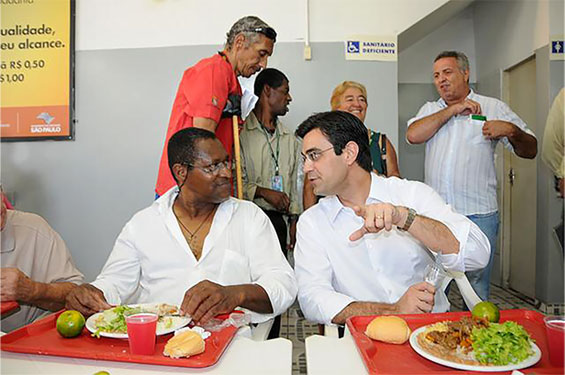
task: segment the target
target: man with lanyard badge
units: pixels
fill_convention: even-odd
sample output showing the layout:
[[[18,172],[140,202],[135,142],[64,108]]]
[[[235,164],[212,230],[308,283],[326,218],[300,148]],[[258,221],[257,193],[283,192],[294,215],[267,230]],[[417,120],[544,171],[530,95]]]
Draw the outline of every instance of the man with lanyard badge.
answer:
[[[255,80],[254,90],[259,99],[250,115],[246,119],[241,137],[242,158],[244,181],[244,195],[245,199],[251,200],[264,210],[271,221],[277,233],[283,251],[286,255],[288,250],[292,250],[295,242],[296,222],[300,209],[297,187],[297,174],[299,166],[299,158],[300,144],[296,137],[282,124],[278,117],[283,116],[288,112],[288,105],[292,99],[289,92],[289,81],[283,73],[276,69],[269,68],[262,71]],[[287,227],[284,216],[288,216],[290,240],[287,246]]]

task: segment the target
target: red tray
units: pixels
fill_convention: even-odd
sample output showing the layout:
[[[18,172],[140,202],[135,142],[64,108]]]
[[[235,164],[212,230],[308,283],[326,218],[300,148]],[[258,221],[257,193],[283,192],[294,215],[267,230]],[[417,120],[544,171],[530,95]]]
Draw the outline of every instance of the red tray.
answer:
[[[356,316],[348,319],[346,323],[367,369],[370,374],[423,374],[446,373],[468,374],[473,372],[455,369],[437,364],[422,357],[413,350],[408,341],[401,345],[390,344],[372,340],[364,334],[367,326],[376,316]],[[501,322],[508,320],[516,321],[524,327],[535,341],[542,353],[542,359],[534,366],[519,371],[525,373],[548,374],[563,374],[565,369],[552,366],[549,362],[547,340],[543,319],[544,315],[536,311],[524,310],[502,310],[500,317]],[[412,331],[426,325],[445,320],[458,320],[465,315],[470,316],[470,312],[455,312],[447,313],[400,315],[408,324]]]
[[[19,308],[19,306],[18,302],[14,301],[5,301],[1,302],[0,303],[0,314],[4,314],[12,311],[18,308]]]
[[[155,355],[134,355],[130,354],[128,339],[98,338],[92,337],[89,331],[85,328],[79,337],[67,339],[60,336],[56,330],[56,319],[63,312],[61,311],[0,337],[0,350],[11,352],[58,356],[126,362],[132,362],[146,364],[201,368],[211,366],[217,362],[235,335],[237,328],[230,326],[217,332],[212,332],[211,336],[205,340],[205,351],[198,355],[187,358],[173,359],[162,354],[165,344],[174,334],[157,336]],[[219,315],[218,319],[227,319],[229,315]]]

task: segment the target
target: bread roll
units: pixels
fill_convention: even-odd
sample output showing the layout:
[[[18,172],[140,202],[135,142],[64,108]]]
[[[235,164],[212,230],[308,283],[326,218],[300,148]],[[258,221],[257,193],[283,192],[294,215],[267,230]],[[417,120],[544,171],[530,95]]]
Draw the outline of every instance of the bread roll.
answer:
[[[410,336],[411,331],[404,319],[396,316],[379,316],[372,320],[366,328],[365,334],[372,339],[395,344],[402,344],[406,342]]]
[[[188,357],[202,353],[205,349],[205,345],[204,341],[200,335],[193,331],[188,330],[174,336],[166,343],[163,354],[172,358]]]

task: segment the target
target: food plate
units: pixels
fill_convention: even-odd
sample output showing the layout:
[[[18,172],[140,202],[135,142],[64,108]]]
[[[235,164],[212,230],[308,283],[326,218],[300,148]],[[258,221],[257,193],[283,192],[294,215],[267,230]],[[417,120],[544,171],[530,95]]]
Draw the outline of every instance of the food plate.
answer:
[[[169,316],[165,315],[160,317],[157,326],[156,336],[168,334],[174,332],[174,331],[187,325],[191,322],[191,318],[184,316]],[[92,333],[98,332],[97,323],[103,316],[104,312],[99,312],[89,317],[86,321],[85,327]],[[140,308],[142,312],[157,312],[162,304],[137,304],[133,305],[127,305],[128,307],[135,308]],[[113,332],[99,331],[98,334],[102,337],[122,339],[127,339],[128,337],[127,333]],[[169,323],[171,324],[165,324],[165,322]]]
[[[504,372],[523,369],[535,365],[541,358],[541,351],[537,345],[533,343],[531,343],[534,354],[521,362],[502,366],[486,366],[463,364],[437,357],[423,349],[419,344],[417,339],[418,335],[426,330],[427,326],[424,326],[412,332],[409,341],[413,349],[421,356],[433,362],[456,369],[465,370],[484,372]]]
[[[369,339],[364,333],[367,326],[376,316],[354,316],[347,320],[347,328],[351,334],[361,359],[365,365],[368,373],[372,375],[389,374],[400,374],[404,375],[423,374],[472,374],[477,372],[466,370],[457,370],[426,359],[415,351],[408,342],[401,345],[390,344]],[[541,359],[533,366],[519,370],[525,374],[564,374],[564,367],[552,365],[549,359],[549,347],[542,313],[536,311],[515,309],[517,310],[500,310],[500,322],[513,321],[523,326],[541,351]],[[431,324],[444,321],[456,321],[465,316],[471,316],[470,312],[451,312],[447,313],[413,314],[401,315],[412,331]]]
[[[215,365],[228,348],[238,329],[234,326],[230,325],[218,331],[211,332],[211,336],[206,339],[205,349],[203,353],[187,358],[174,359],[163,355],[164,347],[173,334],[158,336],[156,340],[155,353],[151,355],[139,355],[130,353],[128,341],[102,337],[98,338],[92,336],[88,330],[84,329],[80,335],[70,339],[64,338],[56,331],[56,320],[63,310],[43,318],[0,337],[0,350],[9,352],[66,357],[65,361],[73,362],[70,358],[77,358],[135,363],[150,365],[175,366],[177,370],[168,370],[177,372],[182,371],[177,367],[196,368],[201,368]],[[215,318],[222,320],[228,319],[228,313]],[[160,373],[157,369],[148,372]],[[233,313],[242,313],[240,310]]]

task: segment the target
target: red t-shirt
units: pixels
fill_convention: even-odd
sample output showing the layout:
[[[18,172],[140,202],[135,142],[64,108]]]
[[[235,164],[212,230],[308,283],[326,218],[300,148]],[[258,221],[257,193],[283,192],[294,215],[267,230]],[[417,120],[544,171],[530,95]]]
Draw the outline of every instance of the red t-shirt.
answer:
[[[220,118],[229,94],[237,94],[241,95],[242,91],[232,67],[228,60],[219,53],[211,57],[202,60],[192,67],[188,68],[184,73],[174,102],[161,158],[155,191],[158,195],[162,195],[176,184],[168,166],[167,144],[172,135],[183,128],[193,127],[193,118],[198,117],[212,119],[218,124],[215,133],[231,157],[233,146],[232,118]]]

